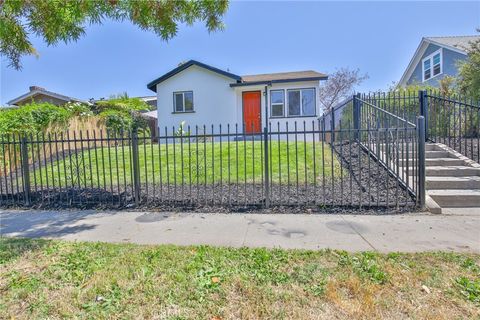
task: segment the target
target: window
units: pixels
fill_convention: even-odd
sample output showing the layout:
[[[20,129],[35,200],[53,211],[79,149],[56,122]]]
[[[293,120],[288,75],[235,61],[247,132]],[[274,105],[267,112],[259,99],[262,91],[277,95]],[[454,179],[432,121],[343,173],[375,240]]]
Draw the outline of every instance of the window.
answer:
[[[284,90],[272,90],[270,91],[271,111],[271,117],[284,117],[284,101],[285,97],[284,94]]]
[[[186,91],[182,92],[174,92],[174,112],[192,112],[193,110],[193,91]]]
[[[435,76],[441,73],[440,54],[439,52],[438,54],[434,55],[433,58],[433,76]]]
[[[442,53],[441,49],[440,49],[422,60],[422,68],[423,72],[422,76],[424,82],[442,73]]]
[[[287,99],[288,97],[288,117],[305,116],[315,116],[316,112],[315,89],[313,88],[306,89],[296,89],[288,90]]]
[[[423,66],[424,70],[423,73],[424,81],[430,79],[431,77],[431,70],[430,59],[423,61]]]

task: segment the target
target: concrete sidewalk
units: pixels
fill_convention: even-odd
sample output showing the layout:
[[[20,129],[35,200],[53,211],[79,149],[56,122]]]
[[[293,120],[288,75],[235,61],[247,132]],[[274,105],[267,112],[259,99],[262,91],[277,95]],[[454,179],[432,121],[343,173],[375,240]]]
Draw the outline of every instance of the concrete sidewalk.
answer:
[[[194,245],[203,244],[222,246],[274,247],[308,249],[332,248],[352,251],[375,250],[382,252],[402,251],[409,252],[440,250],[470,252],[480,252],[480,213],[468,209],[450,210],[441,215],[421,213],[382,216],[344,215],[272,214],[209,214],[189,213],[78,211],[26,211],[0,210],[0,230],[3,237],[36,237],[86,241],[100,241],[121,243]]]

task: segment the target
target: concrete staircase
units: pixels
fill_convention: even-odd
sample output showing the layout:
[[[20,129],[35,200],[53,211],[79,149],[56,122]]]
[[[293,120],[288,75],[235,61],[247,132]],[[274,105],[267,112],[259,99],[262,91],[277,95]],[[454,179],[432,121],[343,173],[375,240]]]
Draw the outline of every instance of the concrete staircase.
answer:
[[[427,200],[427,206],[429,210],[435,213],[441,213],[441,208],[478,208],[480,213],[480,165],[442,144],[426,144],[426,178]]]

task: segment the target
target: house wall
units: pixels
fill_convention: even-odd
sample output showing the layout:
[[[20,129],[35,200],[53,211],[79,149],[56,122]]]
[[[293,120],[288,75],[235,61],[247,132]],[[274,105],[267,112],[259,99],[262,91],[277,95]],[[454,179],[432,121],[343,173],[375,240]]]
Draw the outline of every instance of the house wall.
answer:
[[[317,121],[320,114],[319,87],[319,81],[310,81],[306,82],[284,83],[271,84],[273,85],[267,87],[267,94],[268,100],[267,104],[268,108],[268,123],[271,124],[272,131],[277,131],[279,127],[281,131],[286,130],[287,122],[289,131],[294,131],[296,121],[298,130],[303,130],[303,123],[305,120],[305,127],[308,131],[312,129],[312,121],[314,121],[317,129],[318,127],[318,123]],[[315,88],[315,100],[316,116],[300,117],[285,117],[281,118],[275,117],[271,118],[270,99],[270,91],[275,90],[284,89],[286,94],[287,89],[300,89],[303,88]],[[243,112],[242,93],[246,91],[262,91],[261,112],[261,118],[262,128],[264,128],[266,123],[265,120],[265,98],[264,94],[265,90],[265,85],[260,85],[256,86],[244,86],[235,88],[237,97],[237,118],[240,125],[243,121]],[[287,102],[285,97],[285,113],[286,115]]]
[[[265,85],[230,87],[230,84],[236,82],[232,79],[196,66],[192,66],[187,69],[162,82],[157,85],[157,101],[158,123],[160,135],[165,135],[165,126],[169,135],[173,133],[173,126],[177,129],[183,120],[186,126],[190,126],[190,132],[195,135],[195,126],[199,126],[198,133],[204,133],[203,128],[205,124],[207,133],[211,133],[214,125],[214,133],[219,133],[219,125],[222,125],[222,133],[226,133],[228,124],[230,127],[230,133],[234,133],[237,124],[239,133],[243,133],[243,106],[242,93],[250,91],[261,91],[261,127],[265,127],[265,109],[267,104],[269,117],[268,121],[275,132],[280,125],[280,130],[286,130],[287,123],[290,131],[294,130],[296,121],[298,130],[303,130],[305,120],[305,129],[312,130],[312,120],[315,124],[318,129],[318,118],[320,114],[319,87],[319,81],[311,81],[268,85],[267,92],[268,102],[265,104]],[[296,89],[300,88],[315,88],[316,116],[300,117],[271,118],[270,101],[270,90],[285,89]],[[174,113],[173,92],[193,91],[194,101],[194,112],[188,113]],[[287,102],[285,98],[285,109]]]
[[[439,86],[439,81],[447,75],[452,76],[456,76],[458,73],[458,62],[465,60],[467,56],[457,52],[450,50],[446,48],[442,48],[442,74],[432,78],[422,83],[422,67],[423,59],[430,55],[441,48],[440,46],[433,44],[429,44],[427,48],[415,68],[412,74],[407,82],[407,85],[414,84],[423,84],[432,86],[437,87]]]
[[[195,126],[203,127],[205,124],[209,130],[213,124],[216,128],[220,124],[225,127],[229,122],[232,126],[237,120],[236,105],[236,97],[234,89],[229,86],[233,81],[232,79],[196,66],[192,66],[187,69],[156,85],[157,91],[158,124],[160,129],[160,134],[164,135],[166,125],[168,128],[168,134],[172,133],[172,126],[178,127],[183,120],[186,126],[190,126],[192,132],[195,132]],[[193,91],[194,112],[188,113],[175,113],[173,93],[179,91]],[[199,132],[204,132],[200,127]]]

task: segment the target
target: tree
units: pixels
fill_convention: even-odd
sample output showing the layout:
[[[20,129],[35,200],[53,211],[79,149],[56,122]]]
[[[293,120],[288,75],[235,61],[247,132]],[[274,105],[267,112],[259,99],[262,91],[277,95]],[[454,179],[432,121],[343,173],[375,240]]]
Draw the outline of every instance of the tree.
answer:
[[[170,39],[176,35],[178,30],[178,24],[184,23],[190,25],[197,21],[204,21],[209,32],[224,28],[221,19],[228,7],[228,0],[169,0],[165,1],[153,0],[0,0],[0,54],[6,57],[9,62],[9,66],[17,69],[21,68],[21,56],[26,55],[36,55],[36,51],[29,38],[30,34],[43,38],[48,45],[54,45],[62,41],[66,43],[77,40],[85,34],[86,24],[101,24],[106,20],[123,21],[128,20],[143,30],[152,31],[164,40]]]
[[[460,64],[459,69],[458,85],[461,93],[466,95],[476,101],[480,101],[480,39],[470,43],[470,47],[467,49],[468,59]],[[480,32],[480,29],[476,31]]]
[[[360,69],[352,70],[346,68],[342,68],[329,75],[328,79],[324,85],[320,87],[319,94],[321,104],[323,105],[324,111],[328,111],[338,103],[342,100],[346,98],[353,93],[355,87],[362,83],[364,80],[368,79],[368,74],[360,74]]]

